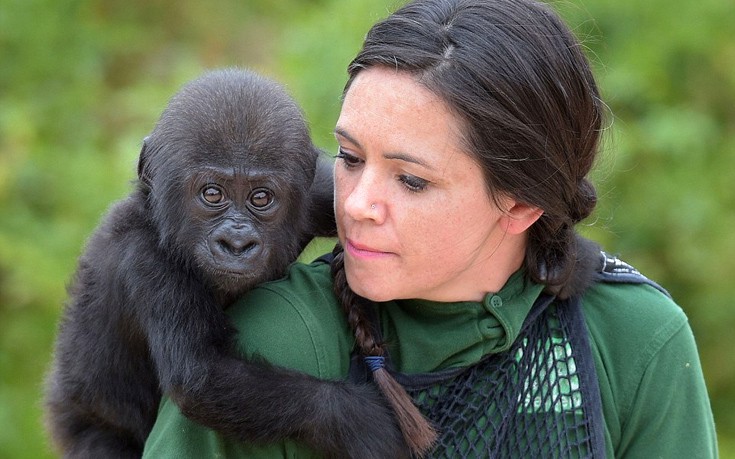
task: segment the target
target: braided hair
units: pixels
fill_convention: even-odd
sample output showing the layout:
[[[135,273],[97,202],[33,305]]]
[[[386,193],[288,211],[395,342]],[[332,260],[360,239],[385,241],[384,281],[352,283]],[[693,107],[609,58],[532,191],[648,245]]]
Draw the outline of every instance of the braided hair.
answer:
[[[374,306],[371,301],[354,293],[348,285],[344,268],[344,255],[343,248],[338,243],[333,252],[334,257],[331,264],[334,292],[343,308],[354,334],[357,347],[362,356],[381,363],[375,364],[368,364],[372,371],[373,379],[391,405],[408,446],[416,456],[422,457],[429,451],[435,442],[437,435],[434,429],[418,410],[410,397],[403,388],[390,374],[382,364],[385,355],[384,342],[378,341],[373,331],[366,309]]]

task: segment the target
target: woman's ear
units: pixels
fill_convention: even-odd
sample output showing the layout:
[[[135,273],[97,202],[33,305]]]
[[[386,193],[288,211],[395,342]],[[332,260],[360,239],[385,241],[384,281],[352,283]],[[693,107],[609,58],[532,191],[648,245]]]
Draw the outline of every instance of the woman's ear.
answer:
[[[505,220],[504,225],[508,234],[521,234],[540,218],[543,213],[543,209],[520,202],[510,201],[510,206],[505,212],[504,218]]]

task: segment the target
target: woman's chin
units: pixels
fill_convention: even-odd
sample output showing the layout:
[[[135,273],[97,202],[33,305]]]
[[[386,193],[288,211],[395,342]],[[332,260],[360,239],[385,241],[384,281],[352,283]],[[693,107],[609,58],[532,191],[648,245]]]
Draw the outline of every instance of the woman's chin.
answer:
[[[356,294],[371,301],[378,302],[383,302],[395,299],[395,295],[393,295],[393,289],[387,288],[382,283],[360,277],[350,276],[349,271],[347,274],[347,280],[351,290]]]

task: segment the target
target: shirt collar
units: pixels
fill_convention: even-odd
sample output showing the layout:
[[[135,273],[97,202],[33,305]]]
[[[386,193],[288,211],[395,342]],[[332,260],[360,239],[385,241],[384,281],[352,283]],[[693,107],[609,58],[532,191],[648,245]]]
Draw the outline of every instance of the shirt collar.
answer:
[[[452,367],[472,365],[488,354],[502,352],[508,349],[517,337],[523,323],[535,301],[543,290],[543,286],[527,280],[522,270],[512,275],[499,292],[488,293],[481,302],[462,302],[446,303],[423,300],[404,300],[379,304],[382,330],[397,370],[408,373],[427,372]]]

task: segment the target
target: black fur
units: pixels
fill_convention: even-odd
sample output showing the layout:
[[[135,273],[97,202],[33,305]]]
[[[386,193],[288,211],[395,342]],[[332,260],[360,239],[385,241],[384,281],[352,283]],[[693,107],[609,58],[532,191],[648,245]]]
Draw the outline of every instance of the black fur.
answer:
[[[139,457],[155,418],[162,392],[171,396],[185,414],[204,425],[245,441],[270,442],[291,438],[305,442],[328,457],[389,458],[405,456],[405,444],[391,412],[374,387],[322,380],[262,363],[242,361],[231,352],[234,331],[222,309],[255,284],[279,277],[313,235],[334,235],[331,175],[329,163],[317,163],[318,151],[312,144],[298,106],[274,83],[243,70],[214,71],[186,86],[171,101],[151,135],[145,139],[140,156],[136,188],[129,197],[114,205],[89,241],[80,261],[59,328],[54,363],[48,378],[46,399],[49,427],[56,445],[66,458]]]

